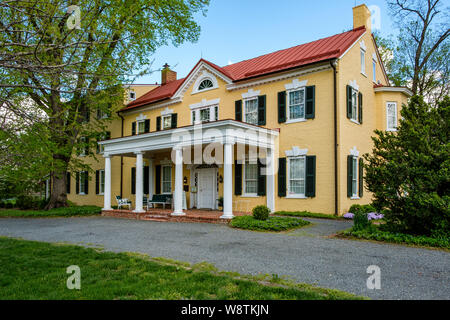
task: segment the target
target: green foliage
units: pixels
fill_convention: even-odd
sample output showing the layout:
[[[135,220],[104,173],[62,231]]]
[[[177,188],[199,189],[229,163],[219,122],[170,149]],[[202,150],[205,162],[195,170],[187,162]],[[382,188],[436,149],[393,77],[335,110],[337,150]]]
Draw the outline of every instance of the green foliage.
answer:
[[[316,213],[314,213],[306,211],[278,211],[273,214],[275,215],[287,216],[298,217],[307,217],[323,219],[343,219],[343,218],[332,214]]]
[[[391,232],[382,230],[381,227],[373,226],[369,228],[358,230],[353,229],[342,232],[342,235],[362,239],[390,242],[394,243],[415,245],[422,246],[426,246],[450,249],[450,237],[438,237],[416,236],[409,234]]]
[[[364,155],[365,161],[365,179],[368,190],[373,194],[373,203],[376,208],[382,211],[388,230],[395,232],[428,236],[435,235],[450,235],[450,229],[450,98],[446,97],[436,108],[426,104],[421,97],[415,96],[410,99],[409,105],[402,108],[398,131],[390,132],[376,131],[376,137],[373,138],[374,146],[372,153]]]
[[[204,264],[195,266],[177,261],[172,262],[167,259],[163,261],[143,255],[128,253],[98,252],[98,250],[78,246],[55,244],[0,238],[0,272],[1,300],[78,300],[82,299],[95,300],[194,300],[209,300],[213,299],[226,300],[306,300],[362,299],[352,294],[332,289],[325,289],[302,283],[289,282],[279,277],[276,283],[268,283],[255,277],[220,271]],[[68,261],[76,261],[77,265],[82,266],[81,290],[68,290],[65,284],[67,276],[65,272]]]
[[[252,211],[253,218],[259,220],[264,221],[268,219],[270,213],[270,209],[266,206],[264,205],[260,205],[255,207],[254,207]]]
[[[299,228],[310,224],[310,222],[298,218],[278,217],[270,217],[266,220],[258,220],[251,216],[238,216],[234,217],[230,223],[231,227],[250,230],[261,231],[285,231],[290,229]]]
[[[62,207],[54,209],[48,210],[19,210],[15,209],[9,210],[0,210],[0,217],[62,217],[85,216],[97,215],[101,214],[101,208],[96,206],[77,206],[75,207]]]
[[[368,217],[367,213],[359,211],[359,212],[354,213],[354,220],[353,218],[354,224],[353,229],[356,230],[361,230],[369,228],[372,224],[371,223],[368,219]]]
[[[377,212],[376,208],[373,206],[369,204],[365,205],[355,204],[353,204],[350,208],[348,212],[356,214],[357,213],[364,213]]]

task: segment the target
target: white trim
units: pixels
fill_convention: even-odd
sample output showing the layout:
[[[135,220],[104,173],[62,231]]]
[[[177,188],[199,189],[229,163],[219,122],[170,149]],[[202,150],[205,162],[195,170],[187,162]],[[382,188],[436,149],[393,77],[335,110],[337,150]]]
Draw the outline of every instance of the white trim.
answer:
[[[360,50],[360,66],[361,74],[362,74],[366,77],[367,77],[366,72],[366,49],[365,51],[362,47]]]
[[[353,156],[352,161],[352,171],[353,171],[354,167],[357,167],[356,168],[355,172],[352,172],[352,179],[351,184],[352,182],[352,195],[350,199],[360,199],[359,196],[359,166],[358,155],[351,155]],[[353,181],[356,181],[355,192],[353,192]],[[356,162],[356,166],[355,166],[354,166],[354,162]],[[355,147],[354,147],[355,149],[357,148]],[[355,178],[356,176],[356,180]]]
[[[360,43],[359,41],[360,46],[360,50],[361,49],[365,51],[367,51],[367,48],[363,39]]]
[[[288,90],[286,93],[286,116],[287,120],[286,123],[292,123],[306,121],[306,88],[307,87],[303,86],[302,87],[298,87],[294,89]],[[291,112],[290,111],[291,104],[290,103],[290,93],[293,92],[299,91],[301,90],[305,91],[303,95],[304,99],[303,101],[304,109],[303,117],[292,119],[290,117]],[[303,82],[306,84],[307,81]]]
[[[99,172],[99,182],[98,180],[99,186],[99,191],[98,195],[104,195],[104,192],[106,187],[105,170],[106,169],[100,169]],[[101,189],[102,181],[101,177],[102,175],[102,171],[103,173],[103,193]]]
[[[191,110],[194,109],[206,107],[219,104],[220,102],[220,98],[218,98],[210,100],[202,99],[202,101],[198,103],[196,103],[189,105],[189,107]]]
[[[397,102],[389,101],[387,101],[385,111],[386,109],[386,131],[390,131],[394,132],[398,130],[398,109]],[[389,104],[393,104],[395,107],[395,123],[396,127],[394,128],[390,128],[389,125],[389,121],[388,106]]]
[[[326,64],[315,67],[312,67],[297,71],[290,72],[279,75],[258,80],[251,80],[247,82],[239,83],[233,83],[226,86],[227,90],[231,91],[245,88],[258,86],[264,84],[281,81],[283,80],[301,76],[307,74],[319,72],[331,69],[331,67],[329,64]],[[263,76],[265,75],[260,75]]]
[[[285,89],[288,91],[293,91],[300,88],[308,86],[307,85],[308,80],[299,81],[298,79],[292,79],[294,80],[290,83],[285,84]]]
[[[407,88],[400,87],[396,87],[386,86],[384,87],[380,87],[374,88],[374,92],[399,92],[404,94],[408,96],[412,96],[413,95],[412,91]]]
[[[374,63],[378,63],[378,59],[376,53],[373,53],[372,56],[372,60],[376,62]]]
[[[305,196],[300,194],[287,194],[285,198],[290,199],[307,199],[309,198]],[[305,180],[306,182],[306,179]]]
[[[129,110],[127,110],[121,111],[125,114],[129,114],[130,115],[143,112],[152,110],[169,106],[175,104],[180,103],[184,100],[180,97],[178,98],[174,98],[167,101],[162,102],[154,104],[153,105],[150,101],[149,105],[151,106],[143,107],[146,105],[139,106]]]
[[[303,156],[307,155],[308,151],[308,149],[300,149],[299,147],[295,146],[293,146],[292,149],[288,150],[285,151],[286,158],[287,157],[292,157]]]
[[[356,146],[355,146],[351,149],[350,150],[350,155],[354,156],[355,157],[359,157],[360,152],[358,151]]]
[[[167,106],[162,112],[161,110],[161,116],[165,116],[170,115],[175,111],[173,109],[169,109]]]
[[[148,118],[147,117],[147,116],[142,113],[140,113],[140,114],[137,118],[136,116],[136,121],[142,121]]]
[[[248,92],[242,93],[242,98],[247,100],[251,100],[258,97],[259,96],[261,91],[260,90],[256,90],[256,91],[252,89],[249,89]]]
[[[358,85],[356,80],[350,80],[349,83],[350,86],[357,91],[359,91],[359,85]]]
[[[290,119],[286,120],[285,124],[289,124],[303,122],[307,122],[307,119],[303,118],[299,118],[297,119]]]
[[[306,195],[306,155],[300,155],[296,156],[291,156],[287,157],[286,172],[286,180],[287,184],[286,189],[286,198],[298,198],[302,199],[303,198],[307,198]],[[304,170],[303,174],[304,188],[304,193],[296,194],[298,193],[290,193],[290,165],[290,161],[294,159],[303,159],[304,161]]]
[[[172,182],[172,164],[165,164],[161,165],[161,186],[160,184],[161,190],[161,194],[172,194],[173,185]],[[169,179],[168,181],[164,181],[163,176],[164,178],[164,169],[165,167],[169,167],[170,169],[170,191],[168,192],[164,192],[163,188],[164,184],[164,182],[169,182]]]
[[[339,60],[343,58],[354,46],[354,45],[358,43],[360,39],[362,39],[365,35],[367,31],[365,31],[349,48],[338,58]]]
[[[250,197],[248,198],[254,197],[258,197],[258,164],[257,160],[248,158],[248,155],[246,155],[246,159],[243,161],[242,166],[242,197]],[[256,184],[256,193],[246,193],[246,183],[245,168],[247,164],[252,164],[257,166],[256,175],[256,180],[255,178]]]
[[[192,96],[194,94],[211,90],[216,89],[219,87],[217,79],[213,74],[206,69],[199,75],[193,86],[193,91],[191,92]],[[199,90],[199,85],[205,80],[209,80],[213,83],[213,87],[204,89],[203,90]]]
[[[243,105],[242,110],[243,114],[242,116],[243,122],[248,123],[254,125],[258,125],[258,107],[259,99],[257,95],[254,95],[254,96],[246,98],[243,99]],[[251,101],[255,100],[256,100],[256,115],[257,119],[256,123],[249,123],[247,120],[247,114],[246,110],[247,102]]]

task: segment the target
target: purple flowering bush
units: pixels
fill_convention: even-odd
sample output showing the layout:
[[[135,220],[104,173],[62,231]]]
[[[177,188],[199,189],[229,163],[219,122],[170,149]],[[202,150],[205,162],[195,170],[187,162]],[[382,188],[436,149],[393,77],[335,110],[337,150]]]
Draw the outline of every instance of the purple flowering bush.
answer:
[[[343,217],[347,219],[353,219],[354,217],[354,213],[349,212],[343,215]]]
[[[368,218],[368,220],[376,220],[383,219],[384,217],[384,215],[380,213],[375,212],[371,212],[367,214]]]

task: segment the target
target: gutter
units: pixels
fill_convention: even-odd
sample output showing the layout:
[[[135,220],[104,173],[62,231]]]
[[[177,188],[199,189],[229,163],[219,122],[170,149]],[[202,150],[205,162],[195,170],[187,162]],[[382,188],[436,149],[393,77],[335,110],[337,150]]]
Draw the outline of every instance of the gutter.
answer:
[[[330,61],[330,65],[333,69],[334,92],[334,187],[334,191],[335,200],[334,198],[335,208],[335,214],[337,217],[339,213],[338,210],[339,206],[338,199],[338,148],[337,125],[337,72],[336,67],[337,63],[337,59],[335,59]]]

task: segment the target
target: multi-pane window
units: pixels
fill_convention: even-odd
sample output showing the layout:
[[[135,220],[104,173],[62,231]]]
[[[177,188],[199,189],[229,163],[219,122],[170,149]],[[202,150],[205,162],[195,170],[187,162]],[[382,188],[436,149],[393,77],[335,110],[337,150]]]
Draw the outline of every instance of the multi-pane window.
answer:
[[[245,194],[252,195],[256,195],[257,193],[258,170],[258,166],[257,163],[251,163],[247,160],[245,164],[244,171],[244,177],[245,175],[244,183],[244,188]]]
[[[86,194],[86,190],[85,188],[86,182],[88,178],[88,172],[86,171],[81,171],[79,175],[79,182],[78,180],[79,186],[79,194]]]
[[[258,125],[258,98],[253,98],[255,99],[251,99],[245,100],[245,104],[244,111],[245,116],[244,118],[246,123]]]
[[[214,86],[212,81],[208,79],[204,79],[206,80],[203,80],[200,84],[198,88],[199,92],[201,90],[209,89],[207,88],[213,88]]]
[[[365,74],[365,52],[362,48],[360,52],[361,62],[361,73],[364,74]]]
[[[137,122],[138,126],[138,134],[141,134],[145,132],[145,120],[142,120]]]
[[[352,89],[351,101],[352,103],[352,115],[351,119],[357,121],[358,121],[358,91],[354,89]]]
[[[357,157],[353,157],[352,160],[352,182],[351,180],[352,186],[352,195],[353,197],[357,197],[358,195],[358,188],[357,190],[358,185],[357,180],[358,182],[358,168]]]
[[[376,60],[374,60],[372,61],[373,65],[373,81],[376,82]]]
[[[216,121],[218,120],[218,106],[216,105],[217,106],[212,106],[201,108],[199,108],[192,110],[192,124],[205,123],[205,122]]]
[[[171,115],[167,115],[162,117],[163,129],[170,129],[172,126],[172,117]]]
[[[208,108],[203,108],[205,109],[200,109],[200,121],[203,122],[209,122],[210,120],[210,109]]]
[[[397,104],[393,102],[388,102],[386,107],[387,117],[387,130],[391,130],[392,131],[397,130]]]
[[[296,157],[288,158],[288,176],[289,180],[288,187],[288,191],[289,195],[294,195],[305,196],[305,174],[306,160],[304,156],[300,157]]]
[[[171,193],[172,189],[172,177],[171,179],[172,171],[172,167],[169,165],[162,167],[162,192],[165,193]]]
[[[104,194],[105,186],[105,171],[103,170],[99,170],[99,194]]]
[[[305,88],[302,88],[302,89],[294,91],[289,92],[289,110],[288,114],[289,116],[289,120],[298,119],[304,119],[305,117]]]

